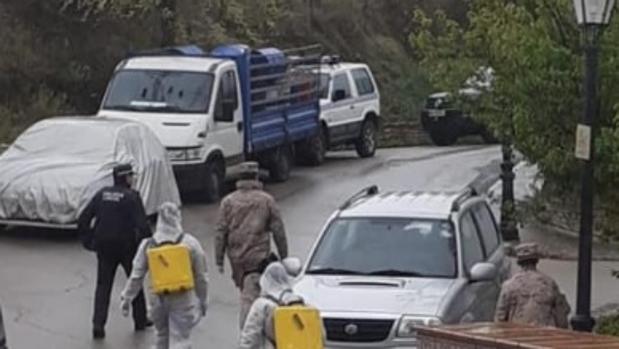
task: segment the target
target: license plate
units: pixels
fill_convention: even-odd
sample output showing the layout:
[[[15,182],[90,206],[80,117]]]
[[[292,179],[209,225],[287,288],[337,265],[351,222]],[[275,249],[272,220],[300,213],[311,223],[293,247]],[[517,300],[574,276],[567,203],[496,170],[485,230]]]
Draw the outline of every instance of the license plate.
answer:
[[[431,109],[428,111],[428,115],[433,118],[444,117],[446,114],[446,110],[442,109]]]

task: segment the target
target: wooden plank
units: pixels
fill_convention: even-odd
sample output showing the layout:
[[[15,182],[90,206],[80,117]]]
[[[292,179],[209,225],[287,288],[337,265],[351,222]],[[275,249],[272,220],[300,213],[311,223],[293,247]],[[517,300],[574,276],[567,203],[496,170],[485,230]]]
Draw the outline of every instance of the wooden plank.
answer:
[[[533,326],[503,323],[498,324],[492,323],[479,323],[473,324],[446,326],[427,328],[419,328],[418,337],[420,348],[435,349],[468,348],[479,349],[516,349],[599,349],[603,348],[614,349],[619,349],[619,338],[597,335],[547,327],[537,327]],[[461,346],[454,346],[454,343]]]

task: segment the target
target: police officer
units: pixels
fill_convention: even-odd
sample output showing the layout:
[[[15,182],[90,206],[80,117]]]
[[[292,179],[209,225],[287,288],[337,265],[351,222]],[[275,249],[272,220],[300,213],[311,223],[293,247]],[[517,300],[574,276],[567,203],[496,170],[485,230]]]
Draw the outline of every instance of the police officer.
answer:
[[[121,265],[127,275],[131,274],[132,264],[139,242],[144,238],[151,236],[150,228],[139,192],[132,189],[134,172],[130,164],[120,164],[113,169],[114,185],[100,190],[79,216],[78,226],[84,246],[88,249],[96,252],[98,261],[97,276],[93,322],[93,338],[99,339],[105,338],[105,325],[107,320],[110,296],[117,267]],[[144,295],[141,291],[133,302],[133,318],[136,331],[141,331],[151,324],[147,319]]]
[[[568,315],[570,311],[570,307],[565,297],[561,292],[553,279],[537,270],[537,266],[540,256],[539,247],[533,243],[525,243],[516,247],[517,264],[523,269],[503,284],[495,316],[495,322],[510,322],[564,328],[568,328]]]
[[[224,256],[227,252],[232,268],[232,277],[236,286],[241,292],[240,328],[242,328],[252,303],[260,296],[259,282],[261,274],[272,259],[271,246],[271,236],[272,234],[280,258],[285,259],[288,254],[288,249],[285,229],[280,213],[272,196],[263,191],[263,185],[258,181],[259,165],[255,162],[246,162],[241,165],[241,178],[237,183],[237,190],[223,199],[220,208],[217,226],[216,245],[216,263],[220,273],[224,273]]]

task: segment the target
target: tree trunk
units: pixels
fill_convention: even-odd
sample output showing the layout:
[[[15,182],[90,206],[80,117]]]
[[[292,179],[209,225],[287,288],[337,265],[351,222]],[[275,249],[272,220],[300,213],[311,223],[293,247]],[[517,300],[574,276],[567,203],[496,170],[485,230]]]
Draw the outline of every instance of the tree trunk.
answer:
[[[174,45],[176,41],[176,0],[161,0],[159,11],[160,10],[161,22],[162,38],[161,43],[162,47]]]

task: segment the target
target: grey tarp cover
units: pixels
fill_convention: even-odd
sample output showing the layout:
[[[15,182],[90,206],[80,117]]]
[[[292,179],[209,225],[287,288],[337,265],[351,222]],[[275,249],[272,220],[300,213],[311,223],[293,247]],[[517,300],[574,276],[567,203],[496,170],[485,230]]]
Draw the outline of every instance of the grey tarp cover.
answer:
[[[38,122],[23,133],[0,158],[0,220],[23,220],[56,224],[75,224],[79,214],[99,189],[113,183],[112,170],[115,165],[121,163],[132,163],[136,172],[136,188],[141,194],[148,215],[156,213],[159,205],[167,201],[180,205],[180,198],[176,182],[165,149],[151,131],[144,125],[130,121],[85,117],[67,117],[48,119]]]

